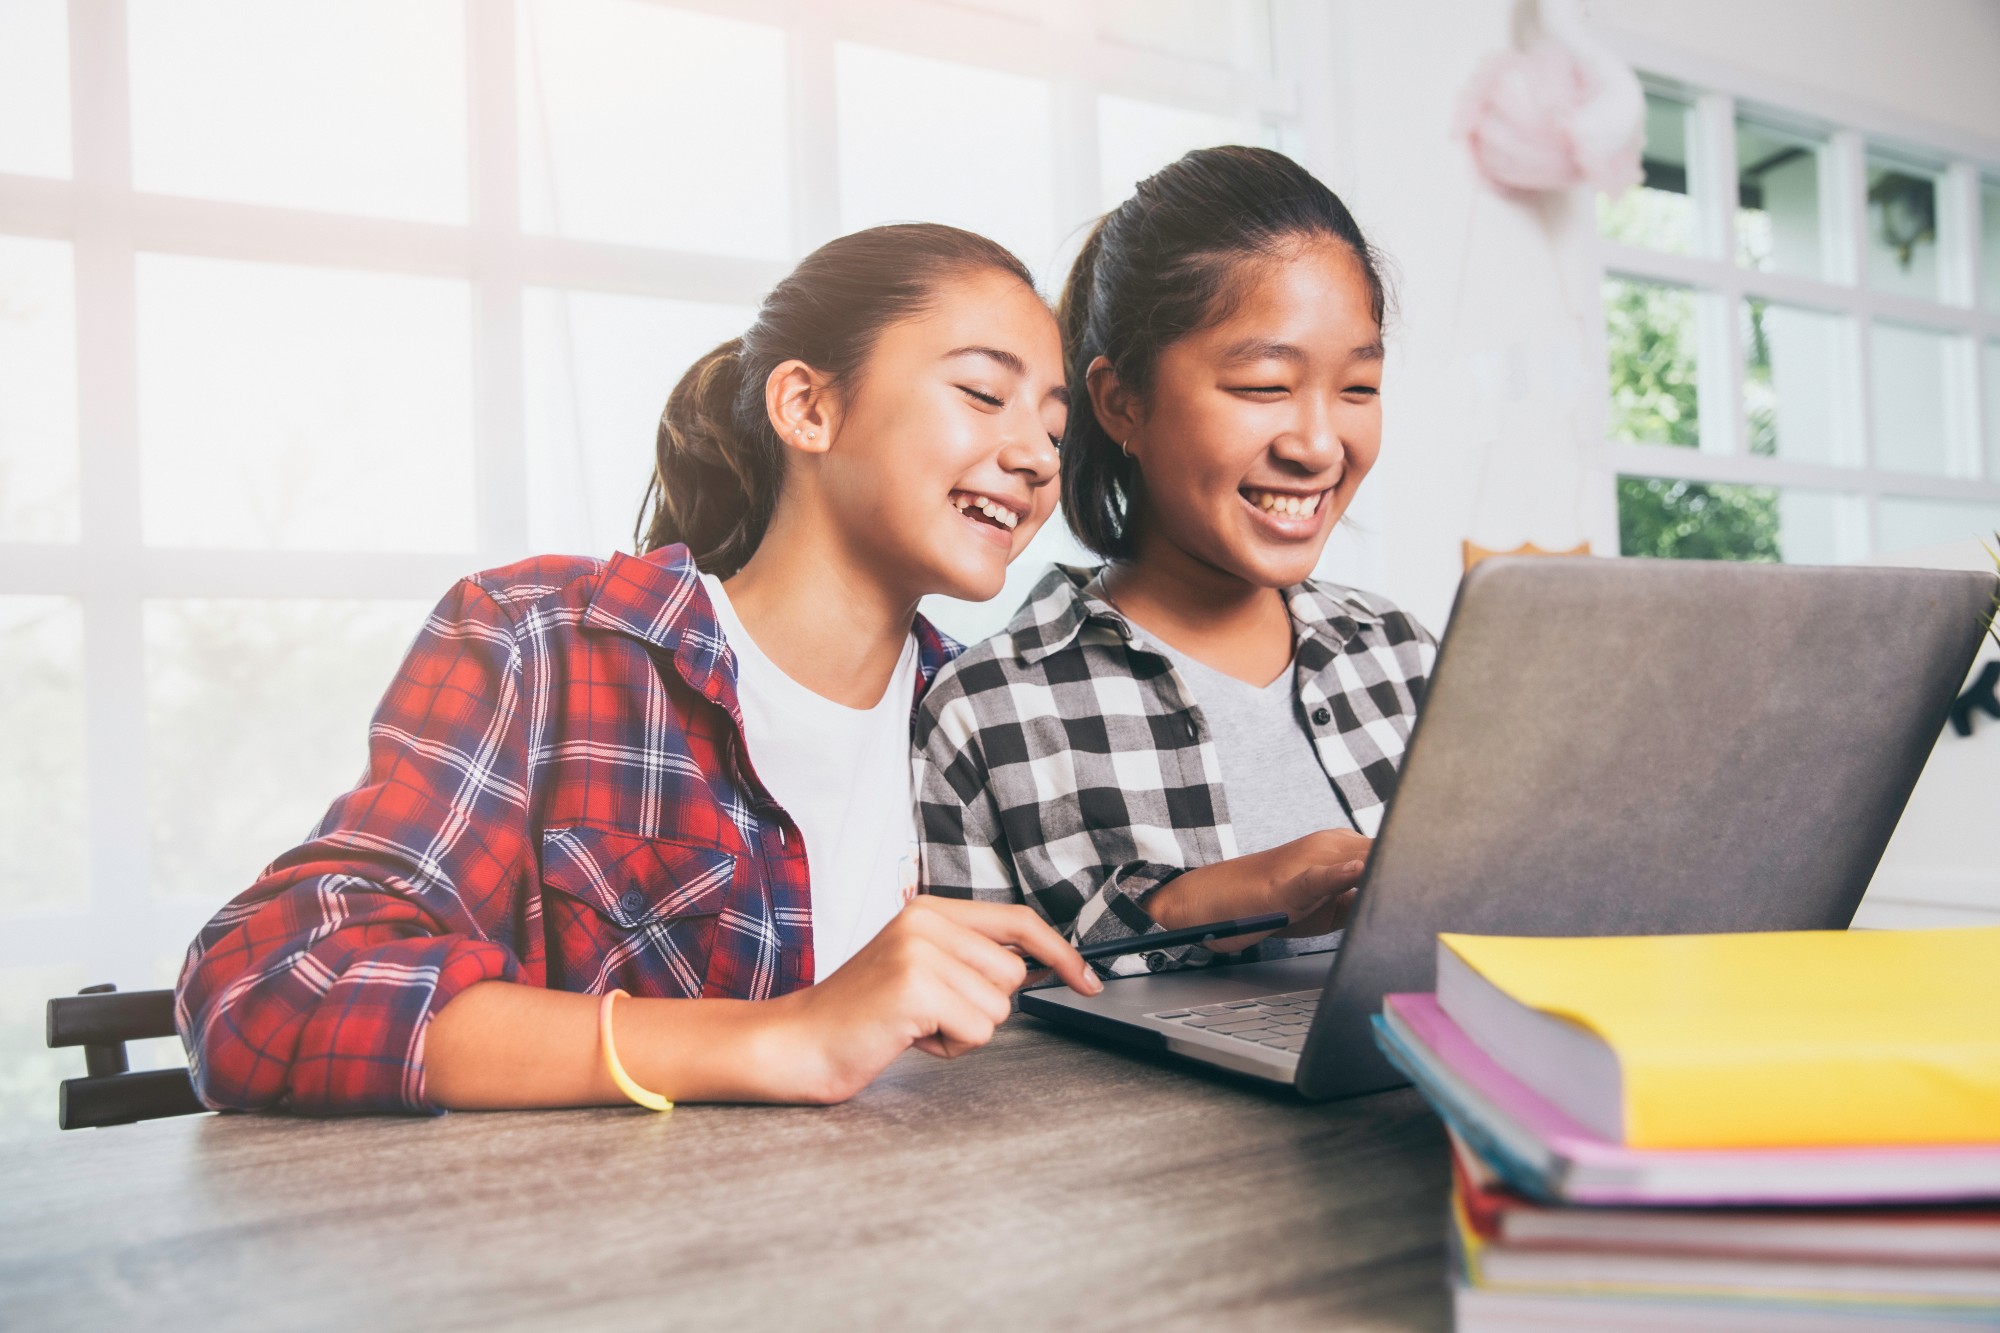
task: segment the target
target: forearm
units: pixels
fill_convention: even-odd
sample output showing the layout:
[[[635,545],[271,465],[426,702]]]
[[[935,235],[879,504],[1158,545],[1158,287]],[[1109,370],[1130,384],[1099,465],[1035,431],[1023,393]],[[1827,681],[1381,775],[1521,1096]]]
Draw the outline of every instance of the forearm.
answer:
[[[1281,846],[1186,871],[1161,886],[1144,900],[1145,912],[1167,930],[1276,911],[1288,912],[1292,924],[1280,933],[1293,936],[1319,936],[1344,925],[1353,902],[1351,888],[1365,864],[1368,840],[1348,831],[1329,831],[1307,836]],[[1219,953],[1249,946],[1259,935],[1218,941],[1211,947]]]
[[[1193,868],[1170,880],[1145,898],[1144,909],[1167,931],[1266,911],[1280,873],[1273,850]]]
[[[767,1001],[620,999],[614,1003],[614,1038],[620,1063],[639,1085],[675,1101],[838,1102],[857,1093],[913,1044],[934,1055],[952,1056],[985,1044],[1009,1012],[1008,998],[1026,976],[1022,953],[1042,958],[1083,994],[1097,994],[1103,985],[1050,928],[1022,906],[960,903],[920,896],[831,977],[810,987]],[[599,998],[493,981],[466,987],[431,1020],[424,1052],[426,1098],[435,1107],[496,1109],[607,1104],[624,1100],[606,1071],[597,1031]]]
[[[627,1100],[609,1077],[596,1023],[601,997],[503,982],[484,982],[462,991],[432,1020],[424,1045],[426,1096],[434,1105],[455,1109],[509,1109],[615,1104]],[[621,998],[614,1002],[613,1033],[621,1064],[636,1083],[676,1101],[767,1101],[796,1099],[787,1083],[796,1063],[789,1054],[790,1006],[784,1001]]]
[[[212,1109],[255,1110],[283,1108],[305,1115],[427,1111],[408,1075],[433,1006],[480,983],[504,981],[517,974],[517,962],[506,949],[488,940],[423,933],[436,919],[416,898],[365,889],[357,878],[315,872],[292,884],[260,883],[202,928],[177,984],[177,1015],[196,1093]]]

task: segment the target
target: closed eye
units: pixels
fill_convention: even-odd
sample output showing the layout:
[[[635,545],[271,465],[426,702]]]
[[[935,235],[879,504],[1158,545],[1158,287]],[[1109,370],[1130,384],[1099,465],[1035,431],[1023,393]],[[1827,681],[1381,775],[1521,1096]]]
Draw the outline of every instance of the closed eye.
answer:
[[[984,392],[967,385],[958,385],[957,387],[971,398],[989,407],[995,408],[1004,407],[1004,400],[1000,398]]]
[[[1379,396],[1380,391],[1377,386],[1369,385],[1351,385],[1342,392],[1349,394],[1357,394],[1367,396]]]
[[[1229,392],[1258,395],[1275,395],[1287,392],[1286,386],[1278,385],[1262,385],[1260,386],[1231,386]]]

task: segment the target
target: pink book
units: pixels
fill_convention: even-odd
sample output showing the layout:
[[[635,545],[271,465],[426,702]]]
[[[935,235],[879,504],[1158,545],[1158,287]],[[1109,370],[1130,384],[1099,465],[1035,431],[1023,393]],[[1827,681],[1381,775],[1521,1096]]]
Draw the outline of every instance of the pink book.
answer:
[[[1432,994],[1390,994],[1375,1024],[1378,1045],[1511,1186],[1534,1198],[1567,1203],[1657,1205],[1801,1205],[1910,1203],[2000,1198],[2000,1145],[1718,1150],[1636,1149],[1605,1139],[1575,1121],[1496,1065],[1442,1010]]]

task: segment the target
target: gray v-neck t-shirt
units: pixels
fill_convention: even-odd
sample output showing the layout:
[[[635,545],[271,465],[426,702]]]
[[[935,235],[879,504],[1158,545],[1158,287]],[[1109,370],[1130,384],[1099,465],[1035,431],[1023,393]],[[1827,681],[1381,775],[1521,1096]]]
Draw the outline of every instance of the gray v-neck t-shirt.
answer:
[[[1152,642],[1172,663],[1205,720],[1220,764],[1224,796],[1240,856],[1263,851],[1321,830],[1354,828],[1318,759],[1301,713],[1291,664],[1269,685],[1259,687],[1219,672],[1166,645],[1154,635]],[[1268,940],[1256,950],[1263,959],[1335,948],[1340,933],[1320,937]]]

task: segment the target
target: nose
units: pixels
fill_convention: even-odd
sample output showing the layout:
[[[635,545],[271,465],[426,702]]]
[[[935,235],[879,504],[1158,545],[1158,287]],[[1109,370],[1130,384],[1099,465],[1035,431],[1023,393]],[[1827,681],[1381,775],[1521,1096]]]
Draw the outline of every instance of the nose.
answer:
[[[1339,468],[1345,459],[1346,448],[1339,431],[1338,398],[1328,402],[1319,395],[1305,394],[1297,397],[1298,415],[1272,442],[1271,451],[1275,457],[1305,474],[1318,474]]]
[[[1000,452],[998,462],[1003,471],[1022,477],[1031,487],[1040,488],[1054,479],[1059,469],[1059,456],[1054,445],[1044,431],[1038,418],[1031,414],[1028,420],[1009,432]]]

